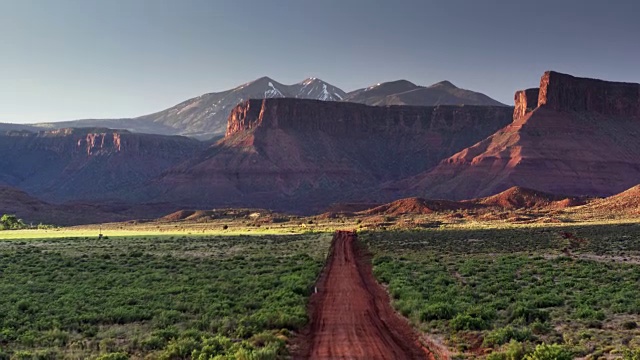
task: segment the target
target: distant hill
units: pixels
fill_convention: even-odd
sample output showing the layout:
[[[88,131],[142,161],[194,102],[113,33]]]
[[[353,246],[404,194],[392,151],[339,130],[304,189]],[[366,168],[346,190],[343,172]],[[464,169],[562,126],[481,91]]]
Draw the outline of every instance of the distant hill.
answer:
[[[36,225],[40,223],[56,225],[66,225],[92,223],[99,223],[124,220],[127,217],[116,214],[103,211],[94,206],[84,205],[57,205],[45,202],[33,197],[18,189],[2,185],[0,185],[0,214],[15,214],[18,218],[23,219],[26,224],[32,224]]]
[[[640,185],[635,186],[618,194],[605,198],[596,200],[588,204],[585,208],[588,210],[592,210],[602,214],[617,214],[636,215],[640,215]]]
[[[508,189],[498,194],[484,198],[467,201],[470,203],[502,208],[508,210],[523,209],[557,209],[581,205],[585,203],[584,199],[546,193],[516,186]]]
[[[401,199],[363,211],[361,211],[357,214],[364,215],[383,215],[396,216],[408,214],[429,214],[437,212],[449,211],[463,209],[470,209],[474,207],[474,204],[468,203],[448,201],[446,200],[431,200],[413,197],[414,198],[409,198]]]
[[[443,81],[427,87],[419,86],[405,80],[399,80],[397,81],[382,83],[366,88],[354,91],[347,94],[345,101],[356,102],[375,106],[398,105],[428,106],[445,105],[474,105],[497,106],[507,106],[483,94],[476,92],[459,88],[448,81]]]

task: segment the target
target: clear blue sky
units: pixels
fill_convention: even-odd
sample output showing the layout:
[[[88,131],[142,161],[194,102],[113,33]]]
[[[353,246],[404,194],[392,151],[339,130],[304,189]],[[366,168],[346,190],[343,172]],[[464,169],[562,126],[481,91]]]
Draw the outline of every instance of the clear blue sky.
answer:
[[[224,90],[265,75],[288,85],[314,75],[348,91],[375,83],[403,78],[424,85],[446,79],[461,87],[483,92],[500,101],[511,104],[514,90],[536,86],[543,71],[552,69],[577,75],[640,83],[640,1],[546,0],[528,1],[500,0],[268,0],[0,0],[0,121],[21,123],[89,118],[131,117],[158,111],[200,94]]]

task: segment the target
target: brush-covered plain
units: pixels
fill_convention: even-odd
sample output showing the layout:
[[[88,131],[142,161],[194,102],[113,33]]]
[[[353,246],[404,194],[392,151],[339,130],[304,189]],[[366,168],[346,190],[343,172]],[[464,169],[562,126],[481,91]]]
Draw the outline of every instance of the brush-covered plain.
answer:
[[[411,231],[364,232],[360,237],[373,253],[374,275],[388,287],[395,308],[416,326],[440,341],[459,358],[520,359],[611,358],[640,359],[640,224],[612,224],[563,227],[520,227],[508,229],[434,229]]]
[[[102,239],[90,238],[73,238],[10,240],[0,241],[0,359],[192,359],[268,359],[285,356],[288,336],[307,322],[306,303],[313,284],[321,269],[331,242],[331,234],[310,234],[245,236],[131,236]]]

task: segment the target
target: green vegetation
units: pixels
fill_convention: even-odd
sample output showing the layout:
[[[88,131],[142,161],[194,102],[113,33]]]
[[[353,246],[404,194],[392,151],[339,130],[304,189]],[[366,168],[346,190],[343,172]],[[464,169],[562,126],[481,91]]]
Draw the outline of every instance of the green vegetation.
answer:
[[[167,236],[111,237],[107,240],[94,238],[70,238],[0,241],[0,359],[82,359],[89,358],[106,360],[135,359],[271,359],[285,355],[287,337],[307,322],[306,300],[324,261],[331,239],[330,234],[301,234],[297,235],[230,236]]]
[[[640,224],[542,228],[478,229],[427,229],[418,231],[366,232],[360,236],[373,252],[374,275],[388,287],[394,306],[420,329],[442,339],[449,348],[475,359],[484,353],[488,359],[569,359],[576,357],[598,358],[605,355],[611,358],[633,359],[640,350],[640,273]]]
[[[4,214],[0,219],[0,230],[18,230],[26,228],[26,226],[22,220],[17,218],[16,215]]]

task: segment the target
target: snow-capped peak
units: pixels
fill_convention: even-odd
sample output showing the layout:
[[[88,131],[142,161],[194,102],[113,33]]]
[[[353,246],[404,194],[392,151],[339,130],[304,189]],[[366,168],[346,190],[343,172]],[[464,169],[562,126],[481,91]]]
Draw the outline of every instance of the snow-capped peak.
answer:
[[[290,88],[295,97],[298,98],[313,99],[327,101],[338,101],[343,99],[346,94],[341,90],[331,85],[316,77],[310,77],[297,84],[291,86]]]
[[[266,90],[264,94],[265,98],[284,97],[286,96],[278,89],[277,89],[271,81],[268,82],[269,89]]]
[[[318,82],[320,83],[324,83],[323,81],[315,77],[310,77],[301,82],[302,85],[307,86],[314,83]]]

